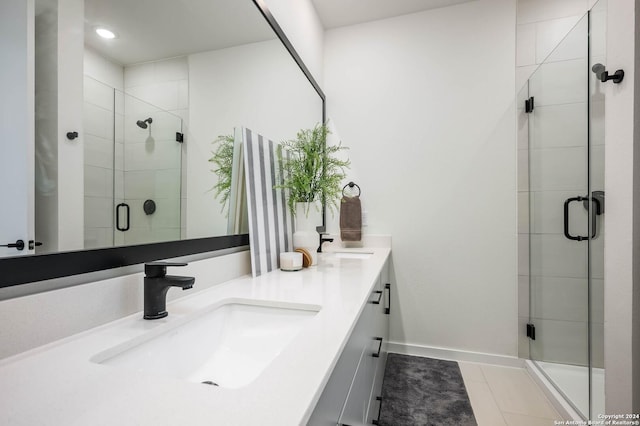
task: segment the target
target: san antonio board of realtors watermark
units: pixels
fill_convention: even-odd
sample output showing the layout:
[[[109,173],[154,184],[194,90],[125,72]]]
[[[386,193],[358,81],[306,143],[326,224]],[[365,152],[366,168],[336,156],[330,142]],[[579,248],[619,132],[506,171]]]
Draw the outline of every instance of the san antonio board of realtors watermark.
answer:
[[[571,425],[588,426],[593,426],[597,425],[604,426],[640,426],[640,414],[637,413],[633,414],[599,414],[595,420],[560,420],[554,421],[554,425],[563,426]]]

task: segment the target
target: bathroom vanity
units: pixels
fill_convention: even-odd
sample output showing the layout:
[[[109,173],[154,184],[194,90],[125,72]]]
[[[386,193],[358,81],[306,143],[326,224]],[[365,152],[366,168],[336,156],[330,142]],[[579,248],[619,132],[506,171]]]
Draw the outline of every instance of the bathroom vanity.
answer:
[[[387,353],[389,326],[391,287],[389,276],[389,263],[385,262],[372,291],[370,298],[365,305],[316,406],[308,423],[310,425],[349,425],[374,424],[379,418],[381,403],[381,392]]]
[[[296,272],[274,271],[256,278],[241,277],[167,303],[168,317],[148,322],[140,313],[0,361],[0,424],[63,424],[67,425],[158,424],[292,425],[305,424],[370,424],[377,416],[386,352],[390,303],[389,268],[390,248],[373,248],[347,252],[321,254],[319,266]]]

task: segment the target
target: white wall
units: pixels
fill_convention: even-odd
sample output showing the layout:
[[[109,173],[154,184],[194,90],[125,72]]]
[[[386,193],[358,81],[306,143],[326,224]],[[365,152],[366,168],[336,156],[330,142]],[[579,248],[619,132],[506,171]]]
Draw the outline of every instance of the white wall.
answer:
[[[0,182],[12,184],[1,186],[3,207],[0,211],[0,237],[4,239],[3,244],[21,239],[34,238],[34,130],[34,48],[34,1],[12,0],[0,2],[0,61],[4,65],[0,77],[0,91],[3,95],[0,99],[0,131],[4,137],[0,140]],[[16,249],[2,247],[0,251],[0,257],[18,255]],[[25,249],[24,254],[31,254]]]
[[[394,307],[398,315],[392,318],[391,340],[412,345],[441,347],[513,356],[517,356],[515,131],[514,86],[516,0],[481,0],[450,7],[327,31],[325,41],[325,85],[328,102],[328,114],[339,131],[353,164],[350,174],[362,189],[362,199],[368,214],[368,233],[387,233],[393,235],[394,262],[397,285]],[[337,216],[330,225],[329,231],[338,232]]]
[[[85,46],[83,61],[83,68],[84,74],[104,84],[120,91],[124,91],[124,70],[123,66],[112,61],[106,58],[87,46]]]
[[[311,0],[265,0],[267,6],[305,64],[318,83],[322,86],[324,70],[323,63],[324,52],[323,54],[324,31],[322,25]]]
[[[83,119],[81,112],[83,104],[83,89],[84,13],[84,0],[58,0],[58,88],[57,108],[58,119],[58,250],[64,251],[82,249],[84,245],[84,205],[83,186],[84,172]],[[67,138],[66,133],[76,131],[80,136],[73,140]]]
[[[609,4],[607,20],[607,64],[610,69],[625,69],[625,80],[619,84],[608,84],[605,94],[605,135],[606,139],[605,156],[605,188],[607,204],[605,218],[606,227],[605,244],[605,382],[606,412],[610,414],[640,412],[640,275],[638,259],[640,248],[640,200],[638,196],[640,185],[640,153],[637,147],[640,140],[640,72],[640,9],[634,0],[608,0]]]
[[[83,183],[84,171],[82,166],[84,157],[82,108],[83,98],[82,72],[83,26],[84,3],[80,0],[62,0],[52,5],[38,8],[45,11],[36,15],[36,82],[35,86],[36,106],[36,168],[38,175],[36,179],[36,233],[43,244],[38,253],[82,249],[84,244],[83,212],[84,208]],[[65,136],[69,132],[78,132],[79,137],[71,141]]]

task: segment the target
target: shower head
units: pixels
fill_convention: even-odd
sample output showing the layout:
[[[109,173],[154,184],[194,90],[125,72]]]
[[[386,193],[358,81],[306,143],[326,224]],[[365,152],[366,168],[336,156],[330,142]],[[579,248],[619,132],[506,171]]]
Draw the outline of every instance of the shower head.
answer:
[[[136,122],[137,126],[143,129],[145,129],[148,127],[148,123],[150,125],[153,121],[151,117],[150,117],[143,121],[141,120],[139,120]]]
[[[602,74],[606,69],[604,65],[600,63],[597,63],[593,65],[591,69],[596,75],[598,79],[600,79]]]

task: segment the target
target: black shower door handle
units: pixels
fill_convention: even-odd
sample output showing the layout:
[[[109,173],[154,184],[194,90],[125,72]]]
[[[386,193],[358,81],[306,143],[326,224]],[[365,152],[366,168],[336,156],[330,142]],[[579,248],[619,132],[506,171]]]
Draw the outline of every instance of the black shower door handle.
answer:
[[[116,229],[120,231],[128,231],[130,228],[130,206],[125,203],[121,203],[117,205],[116,210]],[[126,214],[126,227],[120,225],[120,209],[124,207]]]
[[[588,201],[589,197],[578,196],[569,198],[564,202],[564,234],[566,238],[571,240],[578,241],[582,241],[590,239],[588,236],[574,236],[570,234],[569,229],[569,207],[571,203],[575,201],[579,202]],[[591,213],[592,219],[592,233],[591,238],[595,238],[597,233],[597,215],[593,212]],[[598,199],[592,197],[591,201],[597,204],[596,205],[597,209],[600,209],[600,203]]]

